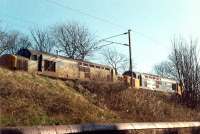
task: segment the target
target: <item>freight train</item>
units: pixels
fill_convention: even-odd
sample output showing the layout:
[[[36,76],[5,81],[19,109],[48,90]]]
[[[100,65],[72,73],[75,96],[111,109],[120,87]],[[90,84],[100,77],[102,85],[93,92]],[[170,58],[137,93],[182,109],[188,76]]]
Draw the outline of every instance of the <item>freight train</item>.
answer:
[[[16,55],[7,54],[0,57],[0,66],[7,68],[11,70],[15,70],[26,71],[31,73],[35,73],[46,76],[62,79],[72,79],[89,80],[102,81],[113,82],[117,82],[122,81],[130,85],[131,75],[130,71],[125,72],[122,76],[116,74],[114,69],[108,66],[81,60],[76,60],[65,57],[38,51],[27,49],[20,49]],[[133,87],[137,89],[144,89],[159,90],[169,92],[174,92],[178,91],[179,86],[175,80],[160,77],[160,76],[149,74],[144,73],[132,72],[133,78]]]

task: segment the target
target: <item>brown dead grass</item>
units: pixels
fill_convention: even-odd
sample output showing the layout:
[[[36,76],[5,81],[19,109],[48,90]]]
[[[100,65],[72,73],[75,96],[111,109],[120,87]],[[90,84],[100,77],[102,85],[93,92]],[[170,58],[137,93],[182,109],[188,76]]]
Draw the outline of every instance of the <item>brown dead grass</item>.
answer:
[[[97,82],[90,82],[86,81],[81,83],[83,87],[87,89],[93,94],[96,94],[92,96],[96,96],[95,100],[95,105],[104,108],[106,107],[111,110],[118,114],[122,118],[124,122],[133,121],[141,122],[168,121],[199,121],[200,119],[200,112],[197,110],[193,110],[181,105],[176,103],[177,102],[171,99],[172,94],[161,92],[156,91],[144,90],[128,89],[120,83],[116,84],[109,84]]]
[[[0,126],[33,125],[48,125],[82,123],[91,123],[95,122],[101,123],[120,122],[165,121],[196,121],[200,120],[200,113],[197,111],[189,109],[178,104],[171,100],[171,95],[160,92],[154,92],[146,90],[137,90],[129,89],[122,83],[114,83],[79,81],[66,82],[39,76],[34,74],[30,74],[23,72],[12,72],[4,69],[0,69],[0,120]]]
[[[117,119],[117,116],[109,110],[105,110],[98,107],[91,103],[79,93],[66,85],[65,83],[61,81],[53,80],[35,75],[19,72],[13,72],[6,70],[0,69],[0,87],[1,123],[0,121],[1,126],[29,125],[43,125],[60,124],[64,124],[98,122],[102,122],[113,121]]]

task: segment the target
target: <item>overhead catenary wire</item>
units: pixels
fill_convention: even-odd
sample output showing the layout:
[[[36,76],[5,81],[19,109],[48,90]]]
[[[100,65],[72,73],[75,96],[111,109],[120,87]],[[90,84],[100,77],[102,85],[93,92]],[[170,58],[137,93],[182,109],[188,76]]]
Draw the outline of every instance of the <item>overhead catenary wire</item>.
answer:
[[[99,46],[98,49],[102,49],[103,47],[108,46],[115,43],[112,42],[104,45]]]
[[[116,44],[120,45],[129,46],[128,44],[116,42],[107,40],[104,40],[104,42],[106,42]]]
[[[75,9],[66,5],[64,5],[54,0],[45,0],[48,2],[58,6],[65,9],[70,10],[89,17],[100,21],[111,25],[116,27],[117,28],[124,29],[122,30],[128,29],[122,25],[118,24],[106,19],[93,15],[90,14],[82,11],[79,9]],[[156,44],[161,44],[160,41],[157,40],[152,38],[152,37],[148,35],[138,31],[132,29],[132,31],[136,34],[137,34],[142,37],[147,39]],[[7,17],[16,21],[16,20],[24,23],[31,24],[35,26],[37,25],[36,23],[30,20],[25,19],[27,20],[25,20],[15,16],[11,16],[6,14]],[[21,25],[20,27],[22,27]]]
[[[123,30],[127,30],[128,28],[122,25],[115,23],[114,22],[100,17],[93,15],[90,14],[86,12],[79,10],[81,9],[77,9],[67,6],[68,5],[64,5],[54,0],[45,0],[48,2],[58,6],[65,9],[70,10],[74,12],[76,12],[83,15],[87,16],[96,20],[98,20],[105,23],[109,24],[116,27],[117,28],[119,28]],[[156,44],[160,44],[160,41],[157,40],[152,38],[152,37],[148,35],[141,32],[137,31],[132,28],[131,28],[134,33],[137,34],[142,37],[151,41],[152,42],[154,42]]]
[[[121,29],[123,28],[123,30],[126,29],[128,28],[126,28],[122,25],[117,24],[111,21],[97,16],[93,15],[90,14],[82,11],[78,9],[73,8],[66,5],[64,5],[54,0],[45,0],[48,2],[63,8],[66,9],[70,10],[74,12],[77,12],[78,13],[89,17],[103,22],[106,23],[111,24],[109,25],[113,25]]]
[[[122,43],[111,41],[107,40],[109,39],[117,37],[128,34],[127,32],[120,34],[111,36],[106,38],[101,39],[96,43],[106,42],[109,44],[102,45],[98,48],[100,48],[113,44],[123,45],[126,46],[130,46],[128,44]]]
[[[98,42],[100,42],[113,38],[127,34],[128,33],[123,33],[121,34],[115,35],[105,38],[99,40]]]

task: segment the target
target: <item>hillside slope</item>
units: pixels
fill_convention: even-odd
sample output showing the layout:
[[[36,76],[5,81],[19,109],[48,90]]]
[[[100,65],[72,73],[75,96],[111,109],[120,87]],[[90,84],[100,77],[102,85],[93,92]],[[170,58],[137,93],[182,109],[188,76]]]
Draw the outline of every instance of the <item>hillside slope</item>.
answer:
[[[89,82],[71,83],[39,76],[34,74],[30,74],[23,72],[14,72],[0,68],[0,120],[0,126],[32,125],[42,125],[63,124],[86,123],[99,122],[97,123],[110,122],[123,122],[146,121],[185,121],[200,120],[200,115],[197,111],[186,108],[173,102],[169,99],[170,97],[162,93],[147,91],[136,91],[132,89],[125,89],[125,87],[120,84],[93,83]]]
[[[0,91],[1,123],[0,121],[1,126],[29,125],[62,124],[82,123],[89,122],[101,122],[114,121],[117,117],[115,114],[108,110],[105,110],[96,106],[92,104],[80,94],[78,92],[67,86],[66,86],[64,82],[29,74],[25,73],[17,72],[14,73],[10,71],[6,70],[0,69]]]
[[[175,99],[175,94],[171,94],[163,92],[154,91],[148,90],[125,89],[125,90],[119,86],[114,85],[114,86],[104,84],[99,82],[95,83],[87,82],[82,82],[81,84],[92,93],[96,95],[95,102],[97,102],[94,104],[102,108],[106,107],[108,109],[119,115],[121,119],[126,122],[133,121],[140,122],[144,122],[167,121],[199,121],[200,119],[200,109],[190,109],[178,103]]]

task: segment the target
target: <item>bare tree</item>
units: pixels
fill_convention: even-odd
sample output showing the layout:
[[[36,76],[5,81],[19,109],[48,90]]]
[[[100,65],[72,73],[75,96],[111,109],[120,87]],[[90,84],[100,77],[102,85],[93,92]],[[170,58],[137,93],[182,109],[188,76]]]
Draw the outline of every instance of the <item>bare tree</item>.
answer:
[[[29,40],[28,36],[26,36],[18,32],[13,32],[9,34],[8,37],[7,43],[8,45],[7,53],[14,54],[16,54],[16,52],[23,48],[30,48],[32,44],[31,43]]]
[[[34,29],[36,30],[31,30],[31,33],[34,44],[33,43],[33,48],[39,51],[50,53],[53,53],[53,51],[55,47],[55,42],[50,36],[49,32],[38,29]]]
[[[58,49],[65,55],[71,58],[76,59],[81,59],[83,60],[98,48],[92,36],[89,32],[87,28],[83,26],[76,23],[67,23],[69,24],[65,24],[57,26],[54,28],[53,33],[55,40],[56,40]]]
[[[128,63],[128,60],[126,56],[116,51],[116,49],[110,50],[112,49],[106,49],[108,50],[104,50],[102,53],[102,54],[104,57],[106,64],[110,65],[111,67],[115,69],[115,73],[118,74],[119,70],[123,71],[127,71],[124,69],[127,69],[128,65],[127,67]]]
[[[172,61],[164,61],[154,66],[154,72],[158,75],[162,77],[166,77],[176,79],[177,77],[176,69],[175,66],[170,62]]]
[[[7,37],[6,33],[0,30],[0,55],[1,55],[5,52],[7,48],[6,41]]]
[[[188,42],[182,39],[174,39],[172,43],[173,43],[173,51],[170,56],[170,59],[174,66],[175,66],[177,74],[177,78],[180,82],[183,88],[182,90],[183,92],[182,100],[189,106],[193,108],[200,104],[200,58],[198,53],[197,42],[198,41],[191,40],[188,44]]]
[[[181,38],[177,38],[179,39],[175,39],[172,41],[173,49],[172,53],[169,56],[169,61],[162,62],[161,64],[157,65],[154,67],[154,71],[158,74],[162,76],[168,76],[174,78],[179,81],[179,83],[181,86],[182,98],[182,102],[186,103],[189,106],[193,108],[200,104],[200,57],[198,51],[197,45],[197,41],[191,40],[189,42]]]
[[[12,54],[16,54],[16,52],[22,48],[27,48],[31,47],[31,42],[30,42],[28,37],[18,32],[9,32],[5,33],[4,31],[4,33],[2,32],[0,36],[0,47],[1,45],[0,50],[1,48],[0,53],[1,54],[5,54],[3,53]]]

